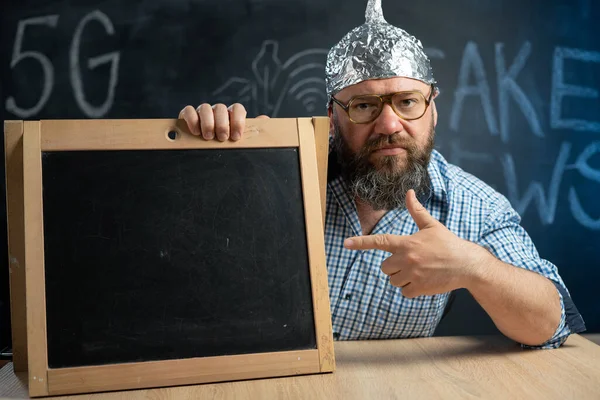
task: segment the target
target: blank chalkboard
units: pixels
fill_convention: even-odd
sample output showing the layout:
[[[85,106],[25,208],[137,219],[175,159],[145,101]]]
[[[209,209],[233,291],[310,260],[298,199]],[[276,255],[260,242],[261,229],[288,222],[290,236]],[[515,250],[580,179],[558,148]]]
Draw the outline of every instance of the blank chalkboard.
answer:
[[[14,122],[7,124],[10,249],[22,270],[12,280],[18,299],[24,298],[27,318],[15,321],[15,326],[26,333],[27,353],[18,352],[21,361],[26,355],[30,396],[66,394],[326,372],[335,370],[321,209],[322,159],[320,147],[327,144],[327,119],[293,119],[249,120],[242,141],[207,141],[190,133],[184,120],[65,120]]]
[[[48,152],[43,154],[43,180],[46,290],[49,368],[63,367],[316,348],[300,175],[298,148],[221,150]]]

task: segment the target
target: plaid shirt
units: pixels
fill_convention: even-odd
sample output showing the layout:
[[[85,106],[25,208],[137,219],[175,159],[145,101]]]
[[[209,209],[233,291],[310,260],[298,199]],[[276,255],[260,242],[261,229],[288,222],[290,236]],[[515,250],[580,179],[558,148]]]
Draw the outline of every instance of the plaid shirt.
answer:
[[[326,209],[325,238],[333,330],[335,339],[346,340],[421,337],[432,336],[441,319],[449,297],[449,292],[432,296],[421,296],[411,299],[403,297],[401,289],[391,285],[387,277],[381,270],[381,263],[391,254],[380,250],[356,251],[345,249],[342,244],[345,238],[362,234],[361,228],[354,201],[349,195],[343,180],[339,175],[339,166],[331,153],[329,171]],[[506,198],[478,179],[446,161],[440,153],[433,151],[428,169],[431,190],[421,201],[430,214],[458,236],[483,246],[504,262],[536,272],[550,279],[556,286],[560,296],[562,312],[560,323],[553,337],[540,348],[552,348],[560,346],[571,333],[579,332],[584,329],[583,320],[572,303],[570,296],[555,266],[549,262],[540,258],[529,236],[520,225],[520,217],[511,206]],[[419,229],[406,209],[395,209],[388,212],[377,224],[371,234],[412,235]]]

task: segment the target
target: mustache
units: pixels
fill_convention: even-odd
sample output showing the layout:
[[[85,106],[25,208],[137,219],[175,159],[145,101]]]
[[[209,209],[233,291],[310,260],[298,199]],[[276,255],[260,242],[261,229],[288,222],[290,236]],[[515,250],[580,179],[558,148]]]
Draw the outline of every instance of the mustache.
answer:
[[[390,145],[397,146],[401,147],[406,149],[408,153],[413,153],[417,150],[416,145],[413,141],[404,137],[400,136],[400,134],[395,133],[391,135],[381,135],[366,142],[361,152],[363,155],[367,155],[373,152],[381,149]]]

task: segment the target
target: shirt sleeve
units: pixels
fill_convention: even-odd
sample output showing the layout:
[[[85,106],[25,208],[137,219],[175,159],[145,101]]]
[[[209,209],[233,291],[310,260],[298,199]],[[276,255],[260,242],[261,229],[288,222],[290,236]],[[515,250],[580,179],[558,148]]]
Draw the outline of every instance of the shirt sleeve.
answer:
[[[539,346],[529,346],[521,344],[523,348],[538,349],[545,349],[556,348],[563,344],[570,334],[582,332],[586,329],[583,319],[574,304],[568,290],[559,274],[556,266],[550,262],[540,257],[531,239],[525,230],[520,224],[521,218],[504,196],[499,195],[498,200],[490,207],[491,213],[487,216],[480,239],[479,244],[487,249],[499,259],[509,264],[535,272],[549,279],[555,286],[560,297],[561,311],[560,323],[551,339]]]

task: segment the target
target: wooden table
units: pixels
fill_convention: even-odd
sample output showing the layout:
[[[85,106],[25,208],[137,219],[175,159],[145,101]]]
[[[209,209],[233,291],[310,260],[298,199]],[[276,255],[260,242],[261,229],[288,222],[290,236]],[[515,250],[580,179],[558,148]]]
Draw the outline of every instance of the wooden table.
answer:
[[[446,337],[377,341],[335,342],[337,369],[333,374],[315,375],[142,390],[54,398],[68,399],[208,399],[435,399],[444,398],[561,399],[600,399],[600,346],[578,335],[572,335],[560,349],[540,351],[524,350],[507,339],[496,336],[468,337]],[[15,376],[10,363],[0,370],[0,398],[27,398],[26,377],[22,374]]]

